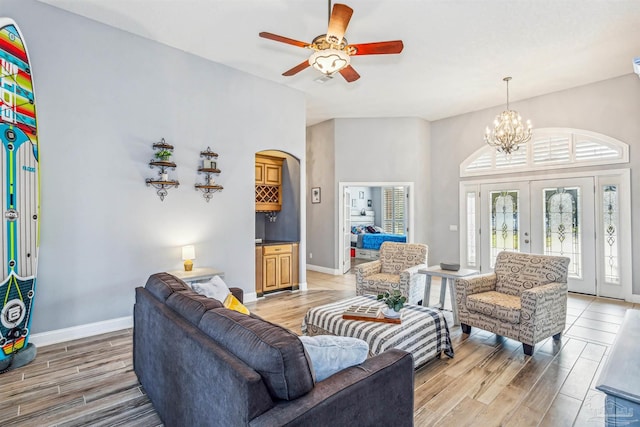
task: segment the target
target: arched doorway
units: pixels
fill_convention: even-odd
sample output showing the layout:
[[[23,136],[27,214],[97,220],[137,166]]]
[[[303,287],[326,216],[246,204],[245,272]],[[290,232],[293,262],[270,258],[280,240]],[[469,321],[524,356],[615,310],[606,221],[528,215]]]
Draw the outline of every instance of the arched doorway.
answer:
[[[299,259],[299,244],[302,236],[300,207],[301,199],[301,169],[299,159],[285,152],[275,150],[257,151],[255,160],[256,168],[255,198],[256,202],[255,223],[256,257],[256,295],[261,296],[269,292],[287,289],[294,290],[299,288],[301,282],[306,283],[306,274],[301,269]],[[269,249],[279,249],[282,253],[273,253]]]

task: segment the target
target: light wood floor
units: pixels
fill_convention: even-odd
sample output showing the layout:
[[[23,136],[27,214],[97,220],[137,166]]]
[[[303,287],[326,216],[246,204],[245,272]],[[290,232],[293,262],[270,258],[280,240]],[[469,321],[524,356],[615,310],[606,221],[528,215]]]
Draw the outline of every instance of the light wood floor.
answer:
[[[559,343],[549,339],[537,345],[533,357],[525,357],[520,344],[474,328],[470,336],[463,335],[459,327],[450,328],[455,351],[455,358],[435,360],[415,372],[415,426],[443,425],[450,426],[603,426],[603,395],[593,388],[626,309],[633,308],[633,304],[578,295],[570,295],[567,330]],[[36,359],[25,367],[0,375],[0,426],[155,426],[161,423],[132,371],[132,330],[123,330],[98,336],[39,348]],[[308,308],[354,295],[355,279],[353,275],[335,276],[309,271],[307,277],[309,290],[305,292],[284,292],[246,305],[255,313],[299,333],[301,321]],[[439,292],[437,283],[434,279],[433,296]]]

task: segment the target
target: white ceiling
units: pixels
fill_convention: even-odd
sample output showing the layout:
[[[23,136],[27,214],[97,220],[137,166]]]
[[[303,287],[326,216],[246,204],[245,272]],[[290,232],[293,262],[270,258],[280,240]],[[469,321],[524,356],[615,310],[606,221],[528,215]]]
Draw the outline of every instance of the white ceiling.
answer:
[[[345,36],[351,44],[400,39],[404,41],[404,51],[398,55],[357,56],[352,58],[352,64],[362,77],[354,83],[347,83],[339,76],[321,85],[313,80],[321,74],[310,68],[292,77],[284,77],[280,74],[303,61],[311,51],[257,37],[261,30],[306,42],[327,31],[328,1],[319,0],[39,0],[124,30],[299,90],[306,94],[308,125],[332,118],[363,117],[421,117],[430,121],[504,104],[506,97],[503,76],[513,76],[510,86],[511,102],[632,73],[632,58],[640,55],[640,0],[343,0],[355,10]]]

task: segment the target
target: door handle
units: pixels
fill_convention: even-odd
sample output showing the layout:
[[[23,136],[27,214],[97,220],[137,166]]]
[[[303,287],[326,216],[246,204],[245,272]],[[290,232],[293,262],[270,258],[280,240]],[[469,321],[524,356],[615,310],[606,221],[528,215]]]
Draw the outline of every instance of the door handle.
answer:
[[[524,242],[525,243],[529,244],[528,243],[530,242],[529,239],[525,239]]]

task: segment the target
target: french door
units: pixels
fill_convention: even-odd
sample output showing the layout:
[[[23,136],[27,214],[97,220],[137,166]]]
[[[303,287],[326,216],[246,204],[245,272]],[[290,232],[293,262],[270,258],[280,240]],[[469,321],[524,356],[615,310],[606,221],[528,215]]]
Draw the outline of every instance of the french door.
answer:
[[[570,291],[589,294],[596,294],[596,258],[594,181],[592,177],[538,180],[480,185],[480,264],[482,272],[493,271],[497,254],[504,250],[570,257],[568,284]]]
[[[350,207],[350,203],[351,197],[349,188],[344,188],[343,199],[343,223],[342,234],[343,238],[342,241],[343,245],[342,249],[343,253],[342,260],[342,273],[345,274],[350,271],[351,265],[351,230]]]

